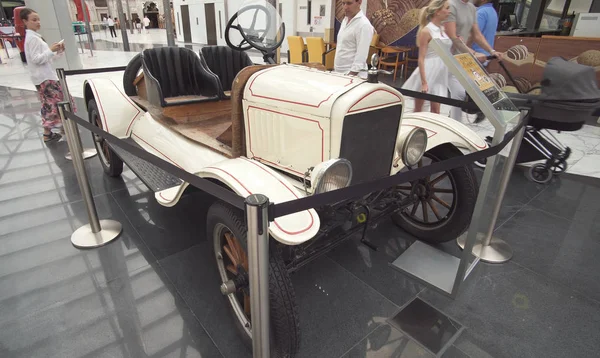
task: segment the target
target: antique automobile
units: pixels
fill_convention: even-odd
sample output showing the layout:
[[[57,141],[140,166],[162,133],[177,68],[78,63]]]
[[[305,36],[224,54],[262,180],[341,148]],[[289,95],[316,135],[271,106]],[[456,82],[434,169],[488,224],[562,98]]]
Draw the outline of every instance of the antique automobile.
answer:
[[[204,47],[199,54],[185,48],[171,47],[147,49],[131,60],[124,75],[125,94],[110,80],[98,78],[85,81],[84,91],[90,122],[118,137],[191,173],[219,184],[243,197],[256,193],[264,194],[274,203],[285,202],[365,182],[486,148],[485,141],[465,126],[447,117],[430,113],[404,113],[404,97],[393,88],[377,81],[377,71],[372,72],[369,80],[325,71],[317,66],[280,64],[253,65],[245,51],[251,47],[261,51],[269,63],[285,37],[283,24],[277,20],[257,21],[274,13],[266,4],[242,7],[226,25],[227,47]],[[434,244],[455,239],[468,228],[478,193],[478,185],[471,166],[464,166],[361,197],[276,218],[270,225],[270,301],[273,350],[280,356],[295,356],[299,347],[299,321],[290,274],[368,225],[376,217],[391,217],[397,225],[421,240]],[[243,212],[217,200],[207,213],[208,238],[213,241],[221,291],[230,304],[236,324],[245,339],[251,341],[246,226]],[[177,204],[189,184],[99,138],[94,137],[103,168],[108,176],[120,176],[125,162],[155,194],[155,200],[170,208]],[[243,38],[238,45],[232,45],[234,34]],[[255,29],[260,22],[266,27],[263,31]]]

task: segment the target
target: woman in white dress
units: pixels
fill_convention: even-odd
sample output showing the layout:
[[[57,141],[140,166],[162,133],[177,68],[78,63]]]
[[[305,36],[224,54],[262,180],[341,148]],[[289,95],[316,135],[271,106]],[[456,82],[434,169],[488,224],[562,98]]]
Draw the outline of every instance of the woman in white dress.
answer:
[[[448,47],[449,50],[452,46],[452,41],[445,33],[443,29],[442,22],[450,15],[449,3],[445,0],[432,0],[430,4],[422,9],[420,15],[420,25],[417,37],[417,45],[419,49],[418,60],[418,66],[405,83],[402,88],[415,91],[446,97],[448,93],[448,70],[442,60],[428,44],[433,39],[440,39],[443,45]],[[421,99],[415,99],[415,112],[421,112],[425,101]],[[431,111],[435,113],[440,113],[440,104],[435,102],[431,102]]]

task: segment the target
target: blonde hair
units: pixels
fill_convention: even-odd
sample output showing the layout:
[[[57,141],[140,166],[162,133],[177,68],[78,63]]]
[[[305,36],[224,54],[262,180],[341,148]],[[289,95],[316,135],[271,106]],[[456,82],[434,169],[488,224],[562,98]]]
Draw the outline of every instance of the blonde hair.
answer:
[[[432,0],[428,6],[422,8],[419,17],[419,32],[429,23],[434,14],[445,6],[447,0]]]

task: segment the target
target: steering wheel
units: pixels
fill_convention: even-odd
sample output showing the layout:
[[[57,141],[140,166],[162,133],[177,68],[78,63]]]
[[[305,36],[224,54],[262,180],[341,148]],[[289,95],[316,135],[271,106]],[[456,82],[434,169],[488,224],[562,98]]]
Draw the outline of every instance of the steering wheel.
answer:
[[[271,28],[271,18],[269,10],[263,5],[254,4],[245,7],[233,15],[228,22],[225,31],[225,41],[230,48],[240,51],[245,51],[254,48],[262,52],[266,56],[272,56],[275,50],[281,46],[285,38],[285,24],[282,22],[279,30],[280,34],[280,41],[268,40],[266,45],[264,44],[265,38]],[[253,19],[250,28],[244,28],[238,23],[234,25],[239,16],[254,9]],[[238,45],[231,44],[230,33],[232,29],[238,30],[243,39]],[[265,29],[256,29],[256,24],[258,16],[261,11],[266,15],[266,25]]]

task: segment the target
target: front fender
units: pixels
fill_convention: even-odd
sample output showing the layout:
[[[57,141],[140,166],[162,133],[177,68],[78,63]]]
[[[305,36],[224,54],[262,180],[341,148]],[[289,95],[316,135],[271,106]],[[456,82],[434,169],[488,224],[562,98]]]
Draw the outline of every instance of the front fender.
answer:
[[[88,103],[91,99],[95,99],[98,107],[100,118],[102,122],[104,130],[120,138],[128,137],[131,132],[133,122],[137,119],[143,117],[145,112],[140,108],[125,94],[120,90],[114,82],[108,79],[100,78],[96,78],[84,81],[84,95],[86,110]]]
[[[467,150],[470,152],[480,151],[488,147],[486,142],[475,132],[465,125],[449,117],[438,114],[426,112],[419,112],[415,113],[404,113],[402,119],[398,137],[399,138],[405,133],[415,128],[419,127],[425,129],[428,137],[427,150],[429,150],[440,145],[447,143],[452,144],[458,148]],[[401,160],[398,168],[392,168],[392,175],[399,171],[404,167]]]
[[[196,174],[202,177],[215,179],[225,184],[240,196],[246,197],[252,194],[262,194],[267,196],[272,203],[278,203],[295,200],[306,195],[291,185],[286,179],[270,168],[256,161],[240,157],[233,159],[229,159],[204,168]],[[289,245],[298,245],[311,239],[318,233],[320,222],[318,215],[314,209],[310,209],[275,219],[269,228],[271,236],[281,243]]]

